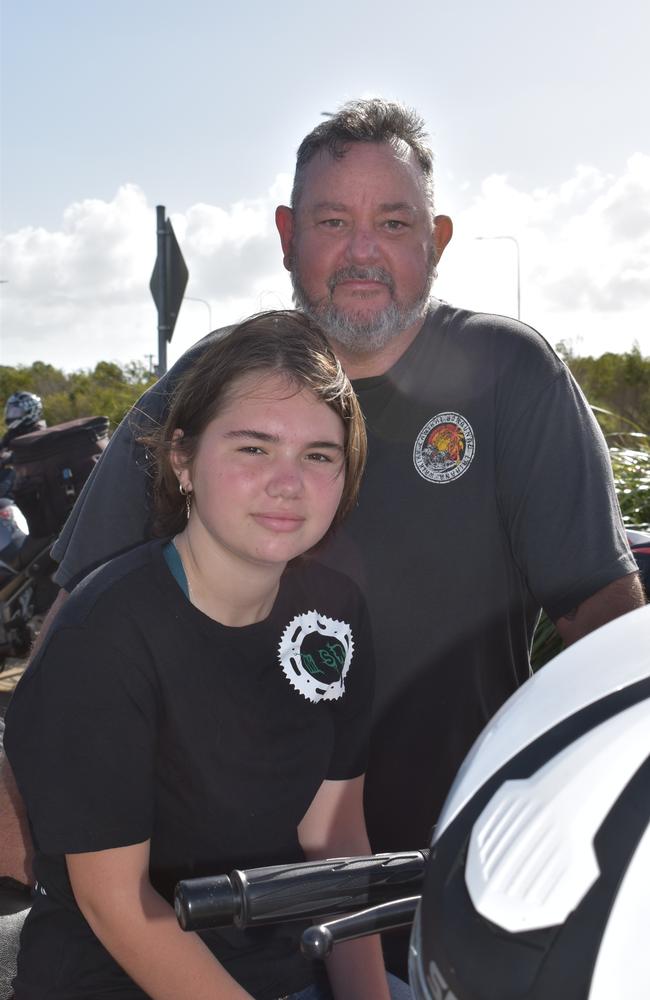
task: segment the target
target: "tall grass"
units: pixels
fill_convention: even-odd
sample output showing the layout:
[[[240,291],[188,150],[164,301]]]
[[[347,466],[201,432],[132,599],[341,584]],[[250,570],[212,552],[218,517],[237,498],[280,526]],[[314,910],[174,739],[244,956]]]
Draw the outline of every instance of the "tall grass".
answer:
[[[636,527],[642,530],[650,531],[650,450],[636,450],[611,445],[610,452],[616,489],[624,521],[626,527]]]

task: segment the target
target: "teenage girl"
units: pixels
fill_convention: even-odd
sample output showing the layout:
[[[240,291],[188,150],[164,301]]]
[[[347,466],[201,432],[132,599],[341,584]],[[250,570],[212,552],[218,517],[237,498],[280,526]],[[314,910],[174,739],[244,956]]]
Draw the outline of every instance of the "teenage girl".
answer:
[[[169,419],[145,441],[153,462],[157,539],[128,552],[95,571],[75,589],[16,691],[7,716],[5,747],[27,807],[35,846],[36,893],[22,938],[15,992],[16,1000],[116,1000],[265,1000],[292,995],[350,1000],[387,1000],[389,993],[377,938],[340,946],[327,968],[329,983],[299,954],[300,925],[190,933],[181,931],[170,904],[177,879],[296,860],[369,853],[361,805],[372,690],[372,655],[366,610],[350,580],[304,557],[355,503],[366,450],[363,419],[349,382],[320,332],[298,314],[287,312],[254,317],[211,346],[175,388]]]

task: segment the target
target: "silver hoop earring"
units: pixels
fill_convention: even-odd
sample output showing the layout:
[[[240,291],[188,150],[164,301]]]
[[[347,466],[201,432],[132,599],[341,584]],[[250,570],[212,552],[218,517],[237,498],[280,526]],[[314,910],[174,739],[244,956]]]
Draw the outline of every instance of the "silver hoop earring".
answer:
[[[186,519],[189,520],[191,511],[192,490],[184,487],[182,483],[179,483],[179,491],[185,500],[185,505]]]

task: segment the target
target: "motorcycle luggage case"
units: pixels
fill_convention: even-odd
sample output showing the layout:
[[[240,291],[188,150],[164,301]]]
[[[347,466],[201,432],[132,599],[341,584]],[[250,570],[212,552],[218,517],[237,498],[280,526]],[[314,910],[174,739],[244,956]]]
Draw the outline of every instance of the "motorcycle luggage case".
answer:
[[[57,534],[72,507],[78,494],[108,442],[108,417],[100,416],[73,420],[22,436],[14,440],[12,460],[16,475],[13,491],[16,502],[26,516],[31,536],[42,537]]]

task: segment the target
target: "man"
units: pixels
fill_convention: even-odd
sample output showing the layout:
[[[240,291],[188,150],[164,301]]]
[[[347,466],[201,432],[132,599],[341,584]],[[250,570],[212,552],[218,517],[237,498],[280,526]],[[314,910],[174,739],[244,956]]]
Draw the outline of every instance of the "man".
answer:
[[[369,831],[374,850],[416,849],[425,846],[456,770],[482,726],[529,673],[528,649],[540,607],[547,609],[567,643],[644,602],[621,522],[604,441],[582,396],[564,365],[536,332],[516,321],[459,310],[429,297],[437,265],[453,232],[449,217],[433,214],[432,157],[425,143],[422,120],[399,105],[373,100],[353,102],[312,131],[299,148],[291,207],[280,206],[275,214],[286,266],[291,273],[297,305],[321,324],[355,384],[369,427],[369,460],[358,508],[319,556],[351,574],[361,585],[370,605],[378,665],[373,741],[365,795]],[[59,580],[68,590],[96,564],[144,539],[148,523],[146,455],[134,441],[143,409],[156,420],[165,406],[166,390],[203,344],[198,344],[149,392],[116,433],[53,552],[60,562]]]

